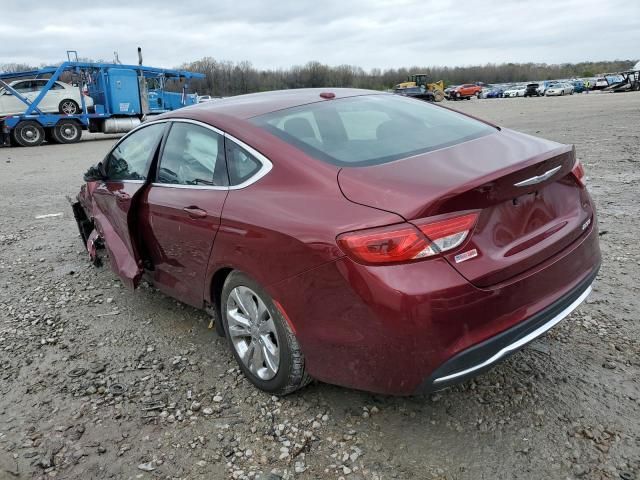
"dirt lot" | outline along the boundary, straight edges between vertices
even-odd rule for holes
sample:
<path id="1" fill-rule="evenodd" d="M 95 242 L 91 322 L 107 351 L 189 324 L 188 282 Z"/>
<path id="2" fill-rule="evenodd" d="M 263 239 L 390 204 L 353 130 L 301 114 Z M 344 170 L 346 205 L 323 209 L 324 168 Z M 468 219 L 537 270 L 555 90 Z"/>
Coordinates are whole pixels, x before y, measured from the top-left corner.
<path id="1" fill-rule="evenodd" d="M 240 374 L 224 341 L 208 328 L 208 315 L 178 303 L 147 286 L 135 292 L 126 291 L 108 268 L 94 268 L 84 253 L 65 195 L 76 195 L 83 172 L 105 154 L 115 139 L 88 135 L 79 145 L 0 149 L 0 416 L 0 478 L 127 479 L 219 478 L 472 479 L 640 479 L 640 224 L 638 220 L 640 192 L 640 93 L 612 95 L 577 95 L 562 98 L 475 100 L 447 104 L 505 126 L 574 145 L 588 173 L 588 184 L 599 210 L 603 265 L 592 295 L 582 307 L 545 336 L 488 373 L 461 386 L 426 397 L 389 398 L 317 383 L 283 400 L 257 392 Z M 63 216 L 36 217 L 61 212 Z"/>

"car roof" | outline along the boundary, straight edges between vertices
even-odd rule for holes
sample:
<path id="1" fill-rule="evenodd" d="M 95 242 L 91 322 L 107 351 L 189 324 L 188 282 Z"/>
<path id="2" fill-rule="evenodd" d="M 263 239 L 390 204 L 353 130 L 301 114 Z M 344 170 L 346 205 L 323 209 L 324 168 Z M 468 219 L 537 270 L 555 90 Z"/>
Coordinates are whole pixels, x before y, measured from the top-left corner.
<path id="1" fill-rule="evenodd" d="M 41 81 L 48 82 L 50 78 L 20 78 L 22 79 L 17 79 L 8 83 L 11 85 L 21 82 L 28 81 Z M 56 83 L 60 83 L 63 84 L 65 83 L 58 80 L 56 80 Z"/>
<path id="2" fill-rule="evenodd" d="M 385 95 L 385 92 L 371 90 L 344 88 L 328 88 L 293 89 L 256 93 L 224 98 L 216 102 L 203 103 L 183 108 L 166 115 L 166 117 L 214 117 L 219 115 L 245 120 L 257 116 L 276 111 L 313 103 L 329 101 L 334 100 L 321 97 L 320 93 L 333 93 L 336 99 L 367 95 Z"/>

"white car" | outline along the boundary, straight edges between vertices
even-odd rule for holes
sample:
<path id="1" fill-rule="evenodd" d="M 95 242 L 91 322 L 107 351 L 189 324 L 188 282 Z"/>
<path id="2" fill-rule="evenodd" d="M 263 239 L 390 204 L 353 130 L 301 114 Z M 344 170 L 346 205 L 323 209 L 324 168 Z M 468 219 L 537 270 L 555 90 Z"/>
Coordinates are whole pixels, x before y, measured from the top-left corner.
<path id="1" fill-rule="evenodd" d="M 561 96 L 567 94 L 572 95 L 574 92 L 574 88 L 572 84 L 566 83 L 557 83 L 551 85 L 546 89 L 545 94 L 547 96 Z"/>
<path id="2" fill-rule="evenodd" d="M 513 86 L 508 88 L 508 89 L 503 92 L 503 98 L 514 97 L 524 97 L 524 96 L 526 89 L 526 85 L 516 85 L 518 86 Z"/>
<path id="3" fill-rule="evenodd" d="M 196 97 L 198 98 L 198 103 L 203 103 L 220 100 L 221 99 L 225 97 L 218 96 L 204 95 Z"/>
<path id="4" fill-rule="evenodd" d="M 610 85 L 609 84 L 608 80 L 604 77 L 597 77 L 593 83 L 595 89 L 602 89 L 606 88 Z"/>
<path id="5" fill-rule="evenodd" d="M 47 93 L 37 106 L 41 112 L 52 113 L 59 113 L 67 115 L 79 114 L 82 113 L 81 93 L 79 87 L 57 81 L 56 80 Z M 22 100 L 18 98 L 5 86 L 0 89 L 0 117 L 24 113 L 28 107 Z M 34 101 L 48 81 L 47 79 L 25 79 L 11 82 L 8 85 L 13 89 L 30 101 Z M 87 108 L 93 106 L 93 100 L 85 94 L 84 99 Z"/>

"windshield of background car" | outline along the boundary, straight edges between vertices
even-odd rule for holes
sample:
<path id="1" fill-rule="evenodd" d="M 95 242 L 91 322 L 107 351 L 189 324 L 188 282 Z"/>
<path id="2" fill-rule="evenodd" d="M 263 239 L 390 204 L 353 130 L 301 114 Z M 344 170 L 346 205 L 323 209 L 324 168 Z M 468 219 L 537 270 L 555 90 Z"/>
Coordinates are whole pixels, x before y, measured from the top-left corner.
<path id="1" fill-rule="evenodd" d="M 431 105 L 423 101 L 395 95 L 369 95 L 324 101 L 282 110 L 255 117 L 250 121 L 314 157 L 339 166 L 360 166 L 380 164 L 461 143 L 493 133 L 497 129 L 481 122 L 443 108 Z"/>

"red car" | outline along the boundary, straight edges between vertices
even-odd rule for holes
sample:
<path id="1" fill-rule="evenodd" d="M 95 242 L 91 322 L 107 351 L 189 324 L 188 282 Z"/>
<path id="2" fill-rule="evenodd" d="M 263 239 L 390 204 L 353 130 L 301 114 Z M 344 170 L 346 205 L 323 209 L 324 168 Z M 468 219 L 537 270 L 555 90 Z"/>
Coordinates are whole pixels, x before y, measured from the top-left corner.
<path id="1" fill-rule="evenodd" d="M 450 93 L 450 98 L 455 99 L 453 100 L 467 99 L 467 100 L 474 96 L 476 96 L 482 91 L 482 87 L 474 84 L 464 84 L 455 88 L 451 94 Z"/>
<path id="2" fill-rule="evenodd" d="M 304 89 L 246 95 L 181 109 L 145 123 L 122 138 L 102 162 L 88 172 L 73 209 L 88 251 L 96 261 L 104 245 L 112 267 L 126 285 L 134 288 L 143 276 L 172 298 L 215 313 L 217 331 L 228 338 L 231 349 L 247 378 L 264 391 L 283 395 L 304 386 L 311 379 L 375 392 L 406 395 L 437 390 L 480 373 L 558 323 L 585 299 L 601 263 L 594 207 L 586 188 L 584 172 L 571 147 L 504 129 L 439 106 L 391 94 L 351 89 Z"/>

